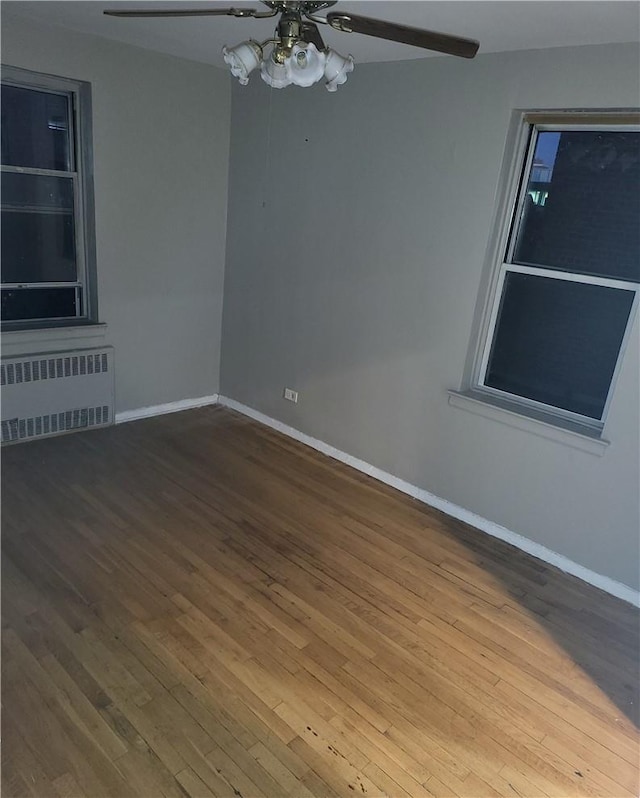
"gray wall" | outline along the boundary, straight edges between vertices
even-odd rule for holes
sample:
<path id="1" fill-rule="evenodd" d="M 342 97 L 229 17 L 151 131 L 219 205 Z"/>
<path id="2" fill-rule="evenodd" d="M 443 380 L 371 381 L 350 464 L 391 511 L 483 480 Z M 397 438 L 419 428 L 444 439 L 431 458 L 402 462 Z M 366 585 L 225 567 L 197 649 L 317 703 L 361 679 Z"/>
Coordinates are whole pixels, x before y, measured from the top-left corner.
<path id="1" fill-rule="evenodd" d="M 639 103 L 638 48 L 624 45 L 534 51 L 482 56 L 471 62 L 445 58 L 360 66 L 334 96 L 320 87 L 271 91 L 255 76 L 247 88 L 233 88 L 229 216 L 223 323 L 221 392 L 626 585 L 638 588 L 639 482 L 638 321 L 625 357 L 605 433 L 612 442 L 602 458 L 447 405 L 447 390 L 461 386 L 491 224 L 497 183 L 513 108 L 629 107 Z M 301 392 L 298 406 L 282 401 L 283 385 Z"/>
<path id="2" fill-rule="evenodd" d="M 229 78 L 224 70 L 56 28 L 27 23 L 2 13 L 2 62 L 15 66 L 92 82 L 99 320 L 108 324 L 105 342 L 115 346 L 117 411 L 214 394 L 218 389 L 223 277 L 224 273 L 230 106 Z"/>

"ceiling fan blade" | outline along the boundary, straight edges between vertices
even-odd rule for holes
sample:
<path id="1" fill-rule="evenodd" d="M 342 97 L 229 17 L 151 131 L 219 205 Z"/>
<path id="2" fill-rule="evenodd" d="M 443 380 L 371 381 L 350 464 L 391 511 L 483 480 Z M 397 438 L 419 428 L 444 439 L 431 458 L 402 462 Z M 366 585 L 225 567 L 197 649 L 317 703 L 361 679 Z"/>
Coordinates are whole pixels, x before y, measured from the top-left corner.
<path id="1" fill-rule="evenodd" d="M 227 8 L 223 9 L 177 9 L 157 10 L 137 9 L 119 10 L 113 9 L 102 12 L 106 15 L 118 17 L 179 17 L 202 16 L 219 16 L 226 15 L 240 17 L 253 17 L 260 13 L 255 9 L 244 9 Z"/>
<path id="2" fill-rule="evenodd" d="M 315 23 L 304 21 L 301 26 L 302 32 L 302 39 L 306 42 L 314 44 L 319 51 L 326 49 L 326 46 L 321 35 L 318 27 Z"/>
<path id="3" fill-rule="evenodd" d="M 442 33 L 425 30 L 344 12 L 332 12 L 327 15 L 327 21 L 334 29 L 344 32 L 353 32 L 385 39 L 466 58 L 474 58 L 480 45 L 477 41 Z"/>

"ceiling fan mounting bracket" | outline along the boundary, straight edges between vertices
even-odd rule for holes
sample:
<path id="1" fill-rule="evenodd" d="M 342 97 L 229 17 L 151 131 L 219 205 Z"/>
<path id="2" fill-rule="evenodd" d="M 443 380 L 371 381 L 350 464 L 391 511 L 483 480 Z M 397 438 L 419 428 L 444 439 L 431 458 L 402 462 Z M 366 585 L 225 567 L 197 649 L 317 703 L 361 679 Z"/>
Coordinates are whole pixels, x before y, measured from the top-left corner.
<path id="1" fill-rule="evenodd" d="M 331 19 L 331 20 L 328 24 L 335 29 L 341 32 L 351 33 L 354 31 L 350 26 L 349 28 L 350 18 L 348 14 L 343 14 L 333 13 Z"/>
<path id="2" fill-rule="evenodd" d="M 290 12 L 307 16 L 318 12 L 335 5 L 338 0 L 262 0 L 263 4 L 267 6 L 276 13 L 283 13 Z"/>
<path id="3" fill-rule="evenodd" d="M 254 17 L 259 16 L 254 9 L 250 9 L 230 8 L 228 12 L 228 16 L 233 16 L 239 18 Z M 274 14 L 269 13 L 268 16 L 275 15 L 276 11 Z"/>

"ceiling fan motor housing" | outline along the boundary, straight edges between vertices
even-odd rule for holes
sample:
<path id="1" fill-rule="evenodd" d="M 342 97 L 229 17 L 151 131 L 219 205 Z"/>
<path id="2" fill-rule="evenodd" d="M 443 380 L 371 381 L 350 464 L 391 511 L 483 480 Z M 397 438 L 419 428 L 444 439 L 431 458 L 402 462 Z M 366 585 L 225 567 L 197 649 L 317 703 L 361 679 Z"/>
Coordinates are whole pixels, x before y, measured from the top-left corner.
<path id="1" fill-rule="evenodd" d="M 299 12 L 285 11 L 282 15 L 278 24 L 277 31 L 277 39 L 279 40 L 275 48 L 276 54 L 274 60 L 280 63 L 284 62 L 284 59 L 290 55 L 294 47 L 302 38 L 302 20 Z"/>

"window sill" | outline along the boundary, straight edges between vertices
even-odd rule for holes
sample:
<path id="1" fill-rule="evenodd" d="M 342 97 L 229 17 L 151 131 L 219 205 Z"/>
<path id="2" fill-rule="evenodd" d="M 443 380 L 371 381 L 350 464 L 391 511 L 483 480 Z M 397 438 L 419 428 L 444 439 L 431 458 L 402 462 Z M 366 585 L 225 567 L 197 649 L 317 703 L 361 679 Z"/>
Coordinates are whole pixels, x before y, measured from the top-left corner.
<path id="1" fill-rule="evenodd" d="M 498 422 L 598 456 L 602 456 L 610 443 L 602 438 L 599 431 L 573 422 L 560 419 L 545 419 L 541 413 L 539 417 L 523 414 L 522 410 L 512 407 L 506 402 L 486 396 L 478 392 L 469 391 L 461 392 L 450 390 L 448 393 L 450 405 Z"/>
<path id="2" fill-rule="evenodd" d="M 1 335 L 3 356 L 11 356 L 36 353 L 54 348 L 61 349 L 92 347 L 103 343 L 107 333 L 107 324 L 86 324 L 63 327 L 55 327 L 38 329 L 3 331 Z"/>

